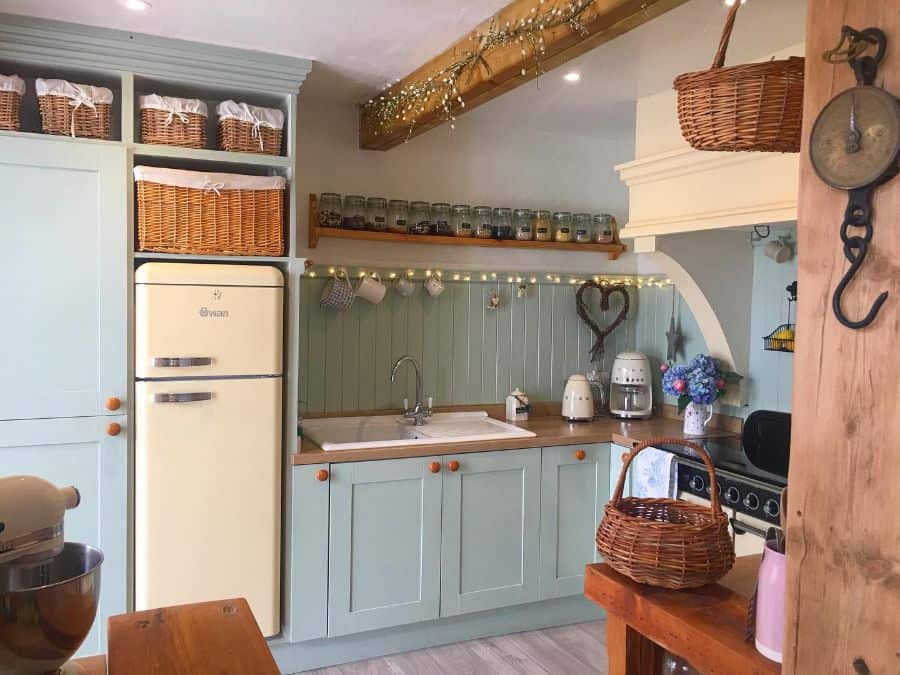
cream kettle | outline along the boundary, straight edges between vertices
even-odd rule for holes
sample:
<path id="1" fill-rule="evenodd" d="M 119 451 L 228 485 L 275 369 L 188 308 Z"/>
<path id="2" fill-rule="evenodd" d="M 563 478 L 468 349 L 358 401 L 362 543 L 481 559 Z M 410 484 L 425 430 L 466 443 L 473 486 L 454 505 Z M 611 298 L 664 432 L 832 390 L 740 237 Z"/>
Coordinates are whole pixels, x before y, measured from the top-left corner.
<path id="1" fill-rule="evenodd" d="M 569 377 L 564 390 L 561 413 L 562 417 L 570 421 L 592 421 L 594 414 L 594 402 L 591 387 L 587 378 L 581 374 L 574 374 Z"/>

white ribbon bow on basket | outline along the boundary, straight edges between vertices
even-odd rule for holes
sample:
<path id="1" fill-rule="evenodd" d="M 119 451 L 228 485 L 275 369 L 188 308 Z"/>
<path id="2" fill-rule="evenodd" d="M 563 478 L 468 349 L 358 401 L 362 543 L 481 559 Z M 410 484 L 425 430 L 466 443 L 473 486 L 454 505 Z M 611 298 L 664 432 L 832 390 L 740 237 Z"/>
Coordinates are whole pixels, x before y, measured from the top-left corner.
<path id="1" fill-rule="evenodd" d="M 96 116 L 99 117 L 99 113 L 93 100 L 85 91 L 78 87 L 73 87 L 73 95 L 69 100 L 69 105 L 73 107 L 71 118 L 71 127 L 70 131 L 72 139 L 76 137 L 75 128 L 75 112 L 83 105 L 93 110 Z"/>
<path id="2" fill-rule="evenodd" d="M 205 180 L 200 188 L 205 192 L 214 192 L 217 196 L 221 196 L 220 190 L 224 188 L 224 183 L 219 182 L 215 183 L 209 180 Z"/>
<path id="3" fill-rule="evenodd" d="M 264 151 L 264 144 L 260 129 L 263 123 L 263 120 L 254 114 L 246 103 L 240 103 L 241 107 L 247 117 L 249 117 L 252 122 L 252 130 L 251 132 L 253 137 L 259 139 L 260 152 Z"/>
<path id="4" fill-rule="evenodd" d="M 164 108 L 168 113 L 165 124 L 166 126 L 170 126 L 173 121 L 177 117 L 182 124 L 186 124 L 190 121 L 188 115 L 182 111 L 176 109 L 174 106 L 164 103 Z"/>

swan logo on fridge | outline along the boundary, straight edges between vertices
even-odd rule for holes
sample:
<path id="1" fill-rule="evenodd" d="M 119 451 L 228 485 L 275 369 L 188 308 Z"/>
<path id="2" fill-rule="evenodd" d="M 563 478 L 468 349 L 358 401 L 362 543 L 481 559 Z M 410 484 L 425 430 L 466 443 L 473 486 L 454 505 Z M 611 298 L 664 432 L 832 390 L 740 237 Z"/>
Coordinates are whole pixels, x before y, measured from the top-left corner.
<path id="1" fill-rule="evenodd" d="M 198 312 L 199 316 L 203 318 L 228 318 L 229 314 L 228 310 L 222 310 L 210 309 L 207 307 L 201 307 Z"/>

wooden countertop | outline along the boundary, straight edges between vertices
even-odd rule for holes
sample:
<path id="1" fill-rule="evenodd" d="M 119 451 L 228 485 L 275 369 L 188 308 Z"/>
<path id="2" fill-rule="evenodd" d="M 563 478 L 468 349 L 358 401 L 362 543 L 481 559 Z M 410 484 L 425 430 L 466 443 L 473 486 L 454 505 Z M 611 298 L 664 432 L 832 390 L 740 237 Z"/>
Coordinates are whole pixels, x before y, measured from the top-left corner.
<path id="1" fill-rule="evenodd" d="M 659 416 L 643 421 L 625 421 L 608 418 L 586 423 L 570 423 L 557 416 L 544 416 L 514 425 L 533 432 L 537 435 L 532 437 L 462 443 L 447 443 L 413 446 L 392 446 L 369 449 L 325 451 L 309 439 L 302 439 L 298 442 L 299 451 L 291 456 L 292 464 L 297 465 L 418 457 L 524 448 L 572 445 L 603 442 L 612 442 L 626 446 L 659 436 L 694 439 L 733 436 L 734 432 L 710 429 L 703 437 L 686 437 L 682 432 L 683 420 Z"/>
<path id="2" fill-rule="evenodd" d="M 610 675 L 637 673 L 657 656 L 653 653 L 660 647 L 680 656 L 706 675 L 730 675 L 737 673 L 752 675 L 774 675 L 781 672 L 780 665 L 763 657 L 745 637 L 747 601 L 755 586 L 761 555 L 738 558 L 732 571 L 718 583 L 691 590 L 676 591 L 639 584 L 617 573 L 605 564 L 587 565 L 585 580 L 585 596 L 608 611 L 608 636 L 607 645 L 610 656 Z"/>

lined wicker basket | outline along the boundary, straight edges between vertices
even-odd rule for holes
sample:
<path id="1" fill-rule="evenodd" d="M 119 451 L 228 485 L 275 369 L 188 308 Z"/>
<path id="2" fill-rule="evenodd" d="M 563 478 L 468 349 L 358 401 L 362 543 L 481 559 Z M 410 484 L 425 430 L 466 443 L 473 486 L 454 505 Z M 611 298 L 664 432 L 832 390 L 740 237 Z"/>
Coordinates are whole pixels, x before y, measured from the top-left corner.
<path id="1" fill-rule="evenodd" d="M 284 117 L 283 112 L 276 109 L 255 106 L 229 100 L 221 102 L 217 107 L 218 121 L 218 145 L 221 150 L 237 152 L 248 152 L 275 155 L 280 155 L 283 131 Z"/>
<path id="2" fill-rule="evenodd" d="M 0 74 L 0 130 L 20 131 L 20 103 L 25 91 L 25 85 L 23 80 L 15 75 L 5 76 Z"/>
<path id="3" fill-rule="evenodd" d="M 283 212 L 285 181 L 283 177 L 253 176 L 219 173 L 208 173 L 143 166 L 134 167 L 137 195 L 137 250 L 173 253 L 280 256 L 284 254 Z"/>
<path id="4" fill-rule="evenodd" d="M 111 136 L 111 106 L 114 96 L 109 89 L 90 85 L 73 84 L 64 80 L 36 79 L 36 85 L 43 132 L 49 134 L 109 140 Z"/>
<path id="5" fill-rule="evenodd" d="M 206 133 L 207 107 L 205 103 L 197 99 L 187 99 L 161 96 L 153 94 L 139 97 L 140 108 L 141 138 L 143 143 L 158 144 L 202 149 L 206 147 L 207 137 Z"/>
<path id="6" fill-rule="evenodd" d="M 672 589 L 694 588 L 717 581 L 731 569 L 735 560 L 734 546 L 728 529 L 728 518 L 721 509 L 713 465 L 707 453 L 697 444 L 674 438 L 655 438 L 637 445 L 626 458 L 613 495 L 605 507 L 605 513 L 596 533 L 597 549 L 613 569 L 637 582 Z M 628 467 L 636 455 L 644 449 L 661 444 L 676 444 L 691 448 L 704 463 L 709 474 L 711 491 L 709 507 L 668 498 L 652 498 L 622 497 Z"/>
<path id="7" fill-rule="evenodd" d="M 711 69 L 683 74 L 674 81 L 678 101 L 677 108 L 682 134 L 691 146 L 698 150 L 719 151 L 747 151 L 800 152 L 805 60 L 801 57 L 724 67 L 725 56 L 740 2 L 735 2 L 728 15 Z"/>

